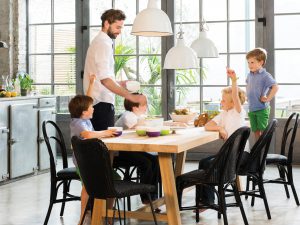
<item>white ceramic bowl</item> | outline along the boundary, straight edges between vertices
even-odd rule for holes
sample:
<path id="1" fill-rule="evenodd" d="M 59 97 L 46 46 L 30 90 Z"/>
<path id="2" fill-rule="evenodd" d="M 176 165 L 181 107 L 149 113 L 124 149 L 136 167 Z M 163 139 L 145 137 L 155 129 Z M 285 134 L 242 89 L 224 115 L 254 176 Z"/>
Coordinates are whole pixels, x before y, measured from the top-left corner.
<path id="1" fill-rule="evenodd" d="M 140 89 L 140 83 L 137 81 L 128 81 L 127 80 L 126 85 L 127 90 L 134 93 L 134 92 L 138 92 Z"/>
<path id="2" fill-rule="evenodd" d="M 191 121 L 193 121 L 197 114 L 198 113 L 193 113 L 186 115 L 182 115 L 170 114 L 171 119 L 175 122 L 180 122 L 187 123 Z"/>
<path id="3" fill-rule="evenodd" d="M 159 127 L 163 126 L 163 120 L 165 119 L 161 118 L 145 118 L 144 122 L 145 126 L 150 127 Z"/>

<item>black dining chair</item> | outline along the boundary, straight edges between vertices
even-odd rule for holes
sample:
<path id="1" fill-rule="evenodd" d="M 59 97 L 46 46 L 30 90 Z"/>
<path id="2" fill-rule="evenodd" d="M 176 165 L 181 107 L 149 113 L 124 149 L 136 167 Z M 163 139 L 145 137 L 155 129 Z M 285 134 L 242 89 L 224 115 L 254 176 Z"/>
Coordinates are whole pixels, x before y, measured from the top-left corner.
<path id="1" fill-rule="evenodd" d="M 123 178 L 123 180 L 128 181 L 133 181 L 138 182 L 140 181 L 140 177 L 138 169 L 135 165 L 130 164 L 129 162 L 125 162 L 124 160 L 120 162 L 118 159 L 119 156 L 115 156 L 114 159 L 113 164 L 113 168 L 120 172 L 122 174 Z M 131 211 L 131 200 L 129 195 L 127 198 L 127 207 L 128 211 Z"/>
<path id="2" fill-rule="evenodd" d="M 273 165 L 277 166 L 279 174 L 278 178 L 269 179 L 263 182 L 268 183 L 283 184 L 284 186 L 287 198 L 290 198 L 288 187 L 289 184 L 293 193 L 296 204 L 299 205 L 299 202 L 293 179 L 293 166 L 292 168 L 293 158 L 294 144 L 297 132 L 299 113 L 292 113 L 287 120 L 284 127 L 281 144 L 281 149 L 280 154 L 267 154 L 266 161 L 266 165 Z"/>
<path id="3" fill-rule="evenodd" d="M 271 219 L 271 216 L 268 204 L 267 198 L 264 187 L 264 180 L 263 175 L 264 175 L 266 159 L 274 132 L 277 125 L 277 120 L 273 119 L 268 125 L 266 129 L 253 146 L 250 150 L 250 153 L 244 152 L 242 157 L 241 164 L 238 171 L 238 176 L 247 176 L 246 190 L 241 190 L 239 193 L 246 196 L 246 200 L 250 196 L 252 197 L 251 206 L 254 206 L 255 198 L 257 197 L 263 199 L 268 219 Z M 250 191 L 250 183 L 252 183 L 252 187 Z"/>
<path id="4" fill-rule="evenodd" d="M 54 121 L 47 120 L 43 122 L 42 127 L 43 136 L 46 144 L 49 156 L 50 164 L 50 182 L 51 180 L 50 189 L 50 201 L 46 217 L 44 221 L 44 225 L 47 225 L 51 212 L 53 205 L 57 203 L 62 203 L 61 207 L 60 216 L 64 215 L 65 202 L 78 200 L 79 202 L 81 198 L 70 193 L 70 187 L 71 181 L 76 180 L 80 180 L 75 167 L 69 167 L 68 164 L 67 152 L 65 142 L 62 133 L 60 129 Z M 53 153 L 57 147 L 60 149 L 62 157 L 63 167 L 62 169 L 57 171 L 56 166 L 56 160 Z M 58 199 L 57 197 L 58 191 L 61 186 L 63 187 L 63 194 L 62 198 Z M 53 136 L 49 136 L 50 132 L 54 130 L 55 131 Z"/>
<path id="5" fill-rule="evenodd" d="M 80 172 L 83 183 L 89 196 L 89 200 L 100 199 L 116 198 L 115 203 L 117 206 L 120 224 L 122 224 L 120 209 L 118 199 L 141 194 L 147 194 L 150 204 L 155 224 L 157 223 L 150 194 L 155 190 L 155 186 L 151 185 L 122 180 L 113 180 L 111 163 L 107 147 L 100 139 L 88 139 L 82 140 L 75 136 L 71 139 L 73 148 Z M 106 202 L 106 225 L 108 221 L 107 217 L 108 213 L 107 200 Z M 125 202 L 124 200 L 124 224 L 126 223 Z M 86 207 L 81 221 L 81 225 L 85 216 L 87 207 Z M 115 212 L 113 215 L 113 223 L 114 221 Z"/>
<path id="6" fill-rule="evenodd" d="M 123 180 L 129 181 L 140 182 L 141 178 L 141 173 L 139 167 L 134 164 L 128 161 L 121 158 L 119 157 L 121 156 L 115 156 L 113 162 L 113 168 L 115 169 L 121 173 L 123 177 Z M 158 189 L 158 197 L 162 198 L 162 183 L 160 177 L 158 179 L 159 181 L 156 188 Z M 131 200 L 129 195 L 127 198 L 127 207 L 128 211 L 131 211 Z"/>
<path id="7" fill-rule="evenodd" d="M 227 207 L 235 206 L 239 207 L 244 221 L 244 224 L 247 225 L 248 223 L 237 188 L 236 175 L 242 153 L 244 151 L 245 145 L 250 134 L 250 129 L 247 127 L 241 127 L 228 138 L 219 151 L 212 160 L 208 169 L 204 170 L 196 170 L 180 175 L 176 179 L 176 185 L 180 211 L 181 210 L 189 210 L 196 209 L 196 222 L 199 222 L 199 208 L 207 208 L 216 210 L 218 213 L 218 218 L 220 218 L 222 213 L 224 224 L 228 225 L 227 214 Z M 218 200 L 217 204 L 213 203 L 200 202 L 196 191 L 195 203 L 196 202 L 195 206 L 182 206 L 182 195 L 184 188 L 196 185 L 196 190 L 202 187 L 211 187 L 216 195 Z M 236 202 L 234 203 L 226 203 L 225 197 L 225 193 L 229 186 L 232 188 Z"/>

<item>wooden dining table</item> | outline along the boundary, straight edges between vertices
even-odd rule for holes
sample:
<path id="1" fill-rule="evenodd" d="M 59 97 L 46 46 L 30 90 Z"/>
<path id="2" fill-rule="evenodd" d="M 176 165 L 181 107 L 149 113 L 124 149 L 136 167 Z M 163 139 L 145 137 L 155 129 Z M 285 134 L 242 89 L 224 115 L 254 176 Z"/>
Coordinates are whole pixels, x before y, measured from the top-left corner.
<path id="1" fill-rule="evenodd" d="M 196 147 L 213 141 L 219 139 L 219 133 L 217 132 L 205 131 L 203 127 L 189 127 L 191 128 L 177 129 L 175 134 L 171 134 L 164 136 L 155 137 L 139 136 L 133 131 L 123 131 L 123 134 L 119 137 L 103 139 L 103 141 L 107 146 L 110 151 L 120 151 L 157 152 L 159 161 L 162 182 L 164 195 L 163 198 L 154 201 L 154 206 L 155 208 L 165 204 L 166 208 L 166 213 L 158 213 L 156 216 L 158 221 L 165 221 L 172 225 L 181 225 L 181 220 L 175 183 L 175 178 L 183 172 L 185 161 L 187 151 Z M 92 217 L 92 225 L 102 225 L 106 210 L 105 209 L 105 200 L 95 199 Z M 143 220 L 154 220 L 149 206 L 144 206 L 134 211 L 126 211 L 126 218 L 133 218 Z M 172 154 L 176 154 L 175 173 L 174 172 L 172 161 Z M 113 217 L 113 210 L 108 210 L 108 216 Z M 121 214 L 122 218 L 124 214 L 122 210 Z"/>

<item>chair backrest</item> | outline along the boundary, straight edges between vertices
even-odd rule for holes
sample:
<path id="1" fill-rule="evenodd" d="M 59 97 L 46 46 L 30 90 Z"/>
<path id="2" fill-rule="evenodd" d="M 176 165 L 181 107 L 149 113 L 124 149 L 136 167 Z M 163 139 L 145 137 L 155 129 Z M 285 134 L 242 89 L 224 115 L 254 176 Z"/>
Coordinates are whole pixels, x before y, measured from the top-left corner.
<path id="1" fill-rule="evenodd" d="M 86 139 L 82 140 L 75 136 L 73 136 L 71 140 L 75 156 L 83 183 L 89 196 L 101 199 L 112 198 L 116 196 L 116 193 L 113 182 L 113 176 L 111 163 L 107 147 L 101 140 L 95 138 L 93 139 Z"/>
<path id="2" fill-rule="evenodd" d="M 221 184 L 228 183 L 234 181 L 236 177 L 236 173 L 239 166 L 239 162 L 247 141 L 250 134 L 250 127 L 241 127 L 232 134 L 226 141 L 222 146 L 220 150 L 217 154 L 206 173 L 207 178 L 212 182 Z"/>
<path id="3" fill-rule="evenodd" d="M 44 138 L 47 148 L 50 159 L 50 166 L 51 174 L 56 176 L 56 161 L 52 152 L 57 150 L 56 149 L 58 146 L 60 150 L 61 151 L 63 164 L 63 168 L 68 168 L 68 163 L 66 146 L 65 143 L 64 138 L 60 129 L 56 123 L 53 121 L 49 120 L 47 121 L 43 121 L 42 128 L 42 130 Z M 52 136 L 49 136 L 50 132 L 49 133 L 50 129 L 54 129 L 56 134 Z M 55 140 L 52 143 L 51 140 Z"/>
<path id="4" fill-rule="evenodd" d="M 299 114 L 297 113 L 292 113 L 287 120 L 285 125 L 282 137 L 281 148 L 281 155 L 285 155 L 287 154 L 288 159 L 288 163 L 292 163 L 293 157 L 293 153 L 294 143 L 297 132 L 298 124 L 298 120 Z M 293 119 L 294 117 L 294 123 L 292 123 Z"/>
<path id="5" fill-rule="evenodd" d="M 265 129 L 263 133 L 256 142 L 251 149 L 250 152 L 249 156 L 243 164 L 243 172 L 249 172 L 263 174 L 265 167 L 266 156 L 267 156 L 272 138 L 276 127 L 277 125 L 277 120 L 273 119 L 268 125 L 266 129 Z"/>

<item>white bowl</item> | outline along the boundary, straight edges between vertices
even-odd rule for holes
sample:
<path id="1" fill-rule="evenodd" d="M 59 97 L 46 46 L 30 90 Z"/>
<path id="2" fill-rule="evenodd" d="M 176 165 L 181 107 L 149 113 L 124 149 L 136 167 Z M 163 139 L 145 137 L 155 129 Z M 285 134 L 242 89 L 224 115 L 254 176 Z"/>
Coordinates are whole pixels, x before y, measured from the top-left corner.
<path id="1" fill-rule="evenodd" d="M 191 121 L 193 121 L 197 114 L 198 113 L 193 113 L 186 115 L 182 115 L 170 114 L 171 119 L 175 122 L 180 122 L 187 123 Z"/>
<path id="2" fill-rule="evenodd" d="M 127 81 L 126 83 L 126 87 L 128 91 L 133 92 L 133 93 L 139 91 L 140 89 L 140 83 L 137 81 Z"/>
<path id="3" fill-rule="evenodd" d="M 145 118 L 144 122 L 145 126 L 150 127 L 159 127 L 163 126 L 163 120 L 165 119 L 161 118 Z"/>
<path id="4" fill-rule="evenodd" d="M 108 130 L 114 130 L 119 131 L 123 131 L 123 127 L 108 127 Z"/>

